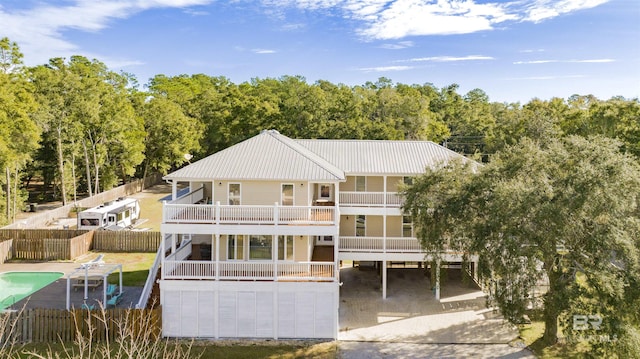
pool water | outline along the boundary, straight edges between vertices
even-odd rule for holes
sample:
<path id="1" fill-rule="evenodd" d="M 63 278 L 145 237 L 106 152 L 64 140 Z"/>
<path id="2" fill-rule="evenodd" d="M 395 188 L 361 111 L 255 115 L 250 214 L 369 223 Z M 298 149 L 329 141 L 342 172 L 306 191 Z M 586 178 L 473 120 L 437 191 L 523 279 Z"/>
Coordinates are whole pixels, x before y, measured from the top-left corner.
<path id="1" fill-rule="evenodd" d="M 64 275 L 60 272 L 5 272 L 0 274 L 0 311 L 5 309 L 52 283 Z"/>

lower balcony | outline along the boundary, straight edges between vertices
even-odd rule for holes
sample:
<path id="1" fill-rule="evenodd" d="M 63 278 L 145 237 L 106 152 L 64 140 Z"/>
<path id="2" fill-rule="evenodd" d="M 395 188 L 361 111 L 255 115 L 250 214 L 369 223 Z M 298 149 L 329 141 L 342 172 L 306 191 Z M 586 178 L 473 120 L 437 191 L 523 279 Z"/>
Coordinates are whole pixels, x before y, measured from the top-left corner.
<path id="1" fill-rule="evenodd" d="M 244 261 L 240 262 L 222 261 L 217 263 L 213 261 L 202 261 L 185 260 L 181 261 L 165 261 L 162 268 L 163 274 L 163 279 L 190 279 L 223 280 L 276 281 L 324 281 L 331 282 L 336 281 L 335 262 L 296 262 L 292 263 L 271 261 L 265 262 L 257 262 Z"/>
<path id="2" fill-rule="evenodd" d="M 339 252 L 355 252 L 378 253 L 423 253 L 422 248 L 417 238 L 413 237 L 376 237 L 360 236 L 356 237 L 342 236 L 339 239 Z"/>

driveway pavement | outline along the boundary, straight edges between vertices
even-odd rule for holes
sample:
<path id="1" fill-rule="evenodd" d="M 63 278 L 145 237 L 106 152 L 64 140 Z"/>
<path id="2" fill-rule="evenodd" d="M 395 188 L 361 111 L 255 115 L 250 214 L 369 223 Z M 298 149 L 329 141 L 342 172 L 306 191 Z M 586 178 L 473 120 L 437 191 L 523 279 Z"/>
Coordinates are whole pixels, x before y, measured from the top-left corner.
<path id="1" fill-rule="evenodd" d="M 517 328 L 504 320 L 495 311 L 486 308 L 485 295 L 476 285 L 462 285 L 459 270 L 450 270 L 442 286 L 440 301 L 435 300 L 429 279 L 421 268 L 392 268 L 388 270 L 387 299 L 382 299 L 381 288 L 381 278 L 377 270 L 347 267 L 340 271 L 341 289 L 340 300 L 339 339 L 340 357 L 345 359 L 378 358 L 535 358 L 530 352 L 519 345 Z"/>

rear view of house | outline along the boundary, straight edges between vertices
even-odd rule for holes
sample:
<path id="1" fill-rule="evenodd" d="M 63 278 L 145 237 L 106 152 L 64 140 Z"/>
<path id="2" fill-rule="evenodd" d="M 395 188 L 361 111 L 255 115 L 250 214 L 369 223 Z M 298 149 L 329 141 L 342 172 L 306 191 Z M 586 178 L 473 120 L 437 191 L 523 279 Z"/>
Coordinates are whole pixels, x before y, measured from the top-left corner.
<path id="1" fill-rule="evenodd" d="M 339 264 L 341 260 L 375 261 L 383 264 L 382 297 L 386 297 L 386 266 L 388 261 L 424 261 L 426 257 L 414 235 L 411 219 L 402 215 L 398 188 L 429 167 L 461 156 L 431 142 L 420 141 L 293 140 L 271 129 L 165 176 L 165 180 L 173 185 L 172 200 L 164 203 L 161 230 L 164 234 L 161 287 L 161 302 L 163 310 L 163 335 L 173 337 L 243 338 L 337 338 L 338 329 L 339 289 Z M 452 253 L 450 261 L 462 261 Z"/>

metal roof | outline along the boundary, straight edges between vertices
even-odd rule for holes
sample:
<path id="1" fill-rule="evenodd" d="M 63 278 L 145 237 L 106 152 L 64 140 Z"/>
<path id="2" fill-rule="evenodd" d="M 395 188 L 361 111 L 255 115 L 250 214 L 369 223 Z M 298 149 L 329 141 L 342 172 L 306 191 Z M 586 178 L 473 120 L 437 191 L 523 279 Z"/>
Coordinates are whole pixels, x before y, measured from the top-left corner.
<path id="1" fill-rule="evenodd" d="M 425 169 L 434 167 L 455 159 L 469 160 L 459 154 L 435 143 L 428 141 L 397 141 L 375 140 L 324 140 L 300 139 L 295 141 L 322 157 L 348 174 L 384 174 L 415 175 L 424 173 Z"/>
<path id="2" fill-rule="evenodd" d="M 290 180 L 319 181 L 341 181 L 345 179 L 344 172 L 337 167 L 298 143 L 274 130 L 270 130 L 262 132 L 258 135 L 225 149 L 167 175 L 163 179 L 190 180 Z"/>

